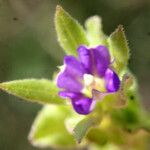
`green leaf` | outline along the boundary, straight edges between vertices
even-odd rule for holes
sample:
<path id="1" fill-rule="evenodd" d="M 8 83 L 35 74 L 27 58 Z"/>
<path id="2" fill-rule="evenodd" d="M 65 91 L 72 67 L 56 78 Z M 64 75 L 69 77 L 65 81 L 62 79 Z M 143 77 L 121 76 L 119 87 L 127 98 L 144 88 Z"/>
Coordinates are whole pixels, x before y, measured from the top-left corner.
<path id="1" fill-rule="evenodd" d="M 127 67 L 129 56 L 129 49 L 127 41 L 125 35 L 124 30 L 122 25 L 120 25 L 110 36 L 108 39 L 109 49 L 113 60 L 113 57 L 115 61 L 114 62 L 114 66 L 116 70 L 118 73 L 125 69 Z"/>
<path id="2" fill-rule="evenodd" d="M 146 131 L 150 134 L 150 114 L 149 114 L 146 112 L 142 114 L 144 115 L 141 116 L 142 120 L 141 118 L 141 123 L 139 127 L 140 128 L 144 129 Z M 147 117 L 144 117 L 145 116 Z M 144 118 L 144 119 L 143 120 L 143 118 Z"/>
<path id="3" fill-rule="evenodd" d="M 122 131 L 116 122 L 115 123 L 113 122 L 111 117 L 107 115 L 105 111 L 105 117 L 104 115 L 99 126 L 94 128 L 91 128 L 87 135 L 87 139 L 91 142 L 99 145 L 103 145 L 103 146 L 109 143 L 113 143 L 118 145 L 119 143 L 119 145 L 124 143 L 125 140 L 126 142 L 125 136 L 126 136 Z"/>
<path id="4" fill-rule="evenodd" d="M 81 143 L 82 140 L 85 136 L 90 128 L 94 126 L 98 123 L 96 119 L 96 118 L 88 116 L 88 117 L 85 118 L 78 123 L 75 127 L 73 131 L 74 131 L 74 136 L 78 143 Z"/>
<path id="5" fill-rule="evenodd" d="M 76 125 L 87 116 L 83 115 L 80 115 L 75 112 L 68 118 L 67 118 L 65 122 L 67 130 L 68 130 L 72 135 L 74 131 L 73 131 Z"/>
<path id="6" fill-rule="evenodd" d="M 44 79 L 26 79 L 22 80 L 17 80 L 8 82 L 0 83 L 0 89 L 5 91 L 16 96 L 26 100 L 29 101 L 34 102 L 56 104 L 63 104 L 64 102 L 58 95 L 58 89 L 55 84 L 51 81 Z"/>
<path id="7" fill-rule="evenodd" d="M 102 45 L 106 45 L 106 35 L 103 33 L 102 28 L 102 22 L 100 17 L 98 16 L 95 16 L 88 18 L 85 23 L 86 28 L 87 30 L 87 34 L 90 44 L 90 46 L 96 46 L 101 44 Z"/>
<path id="8" fill-rule="evenodd" d="M 115 123 L 116 124 L 120 126 L 124 129 L 129 130 L 131 132 L 137 130 L 140 126 L 141 128 L 141 122 L 143 126 L 143 124 L 145 115 L 143 115 L 141 104 L 139 102 L 139 96 L 137 90 L 135 86 L 135 82 L 128 90 L 126 94 L 127 98 L 127 103 L 126 107 L 125 107 L 121 109 L 116 109 L 111 111 L 113 112 L 110 112 L 110 113 L 112 117 L 111 117 L 112 119 Z"/>
<path id="9" fill-rule="evenodd" d="M 111 143 L 107 143 L 107 144 L 102 146 L 95 144 L 91 144 L 90 146 L 90 150 L 121 150 L 119 146 Z"/>
<path id="10" fill-rule="evenodd" d="M 38 147 L 63 147 L 70 146 L 70 147 L 75 145 L 74 137 L 70 134 L 68 132 L 66 128 L 65 129 L 65 124 L 64 122 L 67 117 L 72 113 L 70 107 L 61 105 L 58 106 L 54 105 L 48 105 L 44 107 L 42 107 L 44 108 L 40 111 L 33 124 L 29 135 L 29 139 L 32 144 Z"/>
<path id="11" fill-rule="evenodd" d="M 94 128 L 90 129 L 90 130 L 87 135 L 87 138 L 90 142 L 95 143 L 99 145 L 105 145 L 106 144 L 108 140 L 108 136 L 106 131 L 99 128 Z"/>
<path id="12" fill-rule="evenodd" d="M 88 41 L 85 33 L 84 30 L 81 25 L 66 12 L 61 6 L 57 6 L 56 10 L 55 19 L 55 25 L 57 33 L 58 39 L 58 40 L 60 43 L 60 44 L 67 54 L 76 55 L 77 55 L 77 49 L 81 44 L 88 45 Z"/>

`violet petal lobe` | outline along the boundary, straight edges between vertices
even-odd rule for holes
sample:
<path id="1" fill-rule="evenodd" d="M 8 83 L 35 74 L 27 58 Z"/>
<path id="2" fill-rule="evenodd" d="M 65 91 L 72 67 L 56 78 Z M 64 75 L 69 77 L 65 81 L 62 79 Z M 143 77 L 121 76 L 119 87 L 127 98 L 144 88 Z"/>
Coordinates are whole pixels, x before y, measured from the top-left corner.
<path id="1" fill-rule="evenodd" d="M 91 73 L 92 69 L 92 59 L 91 61 L 92 58 L 91 57 L 90 50 L 85 47 L 86 46 L 81 45 L 78 49 L 78 53 L 80 62 L 83 64 L 88 73 Z"/>
<path id="2" fill-rule="evenodd" d="M 68 72 L 66 68 L 65 70 L 58 75 L 57 80 L 57 86 L 60 88 L 62 88 L 68 91 L 75 92 L 80 92 L 81 91 L 83 87 L 81 83 L 74 77 L 68 74 Z"/>
<path id="3" fill-rule="evenodd" d="M 120 86 L 120 81 L 118 76 L 113 70 L 109 69 L 107 69 L 105 74 L 105 78 L 106 88 L 108 92 L 114 92 L 118 91 L 118 90 Z"/>
<path id="4" fill-rule="evenodd" d="M 86 71 L 82 64 L 73 56 L 65 56 L 64 60 L 65 66 L 66 64 L 66 69 L 67 73 L 74 77 L 78 78 L 82 78 L 84 73 L 86 73 Z"/>
<path id="5" fill-rule="evenodd" d="M 74 109 L 77 113 L 85 115 L 90 113 L 91 112 L 93 107 L 92 104 L 93 103 L 92 99 L 82 96 L 78 96 L 78 97 L 72 99 L 72 104 Z"/>
<path id="6" fill-rule="evenodd" d="M 96 66 L 98 75 L 101 77 L 102 77 L 104 76 L 107 69 L 110 63 L 110 57 L 108 49 L 104 46 L 97 46 L 97 47 L 93 49 L 93 53 L 94 59 L 93 57 Z"/>
<path id="7" fill-rule="evenodd" d="M 59 93 L 59 97 L 60 96 L 64 98 L 76 99 L 77 98 L 82 96 L 82 94 L 80 93 L 71 92 L 65 91 L 60 91 Z"/>

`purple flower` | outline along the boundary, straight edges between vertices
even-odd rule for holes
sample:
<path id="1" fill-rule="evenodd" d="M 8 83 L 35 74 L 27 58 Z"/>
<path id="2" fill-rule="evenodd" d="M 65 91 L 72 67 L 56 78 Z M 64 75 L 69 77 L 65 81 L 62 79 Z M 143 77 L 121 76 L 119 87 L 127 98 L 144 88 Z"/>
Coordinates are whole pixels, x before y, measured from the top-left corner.
<path id="1" fill-rule="evenodd" d="M 73 56 L 65 56 L 64 59 L 64 64 L 63 68 L 59 74 L 58 73 L 57 82 L 57 86 L 63 90 L 59 92 L 60 96 L 64 98 L 69 98 L 75 111 L 80 114 L 84 114 L 85 115 L 90 113 L 93 109 L 96 102 L 96 100 L 101 100 L 106 95 L 110 93 L 113 93 L 118 91 L 120 85 L 120 81 L 118 76 L 110 67 L 111 62 L 110 61 L 110 55 L 108 49 L 104 46 L 101 45 L 94 48 L 87 48 L 84 46 L 80 46 L 78 49 L 78 59 L 77 59 Z"/>

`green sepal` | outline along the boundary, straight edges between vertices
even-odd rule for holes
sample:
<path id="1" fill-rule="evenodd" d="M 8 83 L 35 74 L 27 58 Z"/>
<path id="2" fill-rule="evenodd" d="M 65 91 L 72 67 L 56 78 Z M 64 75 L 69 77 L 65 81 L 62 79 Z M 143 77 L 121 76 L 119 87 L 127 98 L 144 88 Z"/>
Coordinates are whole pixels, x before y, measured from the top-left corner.
<path id="1" fill-rule="evenodd" d="M 118 91 L 116 94 L 116 107 L 121 108 L 126 107 L 128 103 L 128 98 L 129 100 L 128 96 L 128 92 L 130 88 L 132 88 L 135 81 L 135 80 L 134 76 L 130 73 L 127 73 L 123 75 L 119 90 Z"/>
<path id="2" fill-rule="evenodd" d="M 95 127 L 100 124 L 101 120 L 101 118 L 103 117 L 99 116 L 99 112 L 101 111 L 98 110 L 96 110 L 90 114 L 89 115 L 85 117 L 77 123 L 75 127 L 74 126 L 73 134 L 78 143 L 81 143 L 84 137 L 86 137 L 86 134 L 87 136 L 89 130 L 94 127 Z"/>
<path id="3" fill-rule="evenodd" d="M 44 106 L 37 116 L 33 124 L 28 138 L 31 143 L 35 146 L 40 147 L 62 148 L 63 147 L 67 148 L 68 147 L 72 147 L 76 145 L 75 142 L 74 138 L 67 130 L 65 126 L 65 119 L 72 113 L 70 107 L 61 105 L 58 106 L 54 105 L 46 105 L 48 106 Z"/>
<path id="4" fill-rule="evenodd" d="M 140 117 L 144 118 L 143 120 L 142 118 L 141 125 L 138 127 L 142 129 L 143 129 L 149 133 L 150 136 L 150 114 L 146 112 L 142 114 L 144 115 Z M 147 117 L 144 117 L 145 116 Z"/>
<path id="5" fill-rule="evenodd" d="M 119 73 L 124 70 L 127 66 L 129 57 L 130 56 L 129 51 L 129 49 L 126 37 L 124 31 L 124 29 L 122 25 L 119 25 L 117 29 L 109 36 L 108 41 L 109 48 L 111 55 L 112 59 L 114 59 L 114 64 L 115 70 Z"/>
<path id="6" fill-rule="evenodd" d="M 85 23 L 85 25 L 87 32 L 87 36 L 89 40 L 90 44 L 90 46 L 105 45 L 107 45 L 106 35 L 104 34 L 102 28 L 103 28 L 102 25 L 102 21 L 100 17 L 98 16 L 93 16 L 89 18 L 88 18 Z"/>
<path id="7" fill-rule="evenodd" d="M 111 111 L 110 113 L 112 117 L 113 122 L 114 121 L 125 130 L 133 131 L 137 130 L 141 124 L 141 123 L 143 119 L 142 115 L 143 111 L 143 107 L 142 109 L 139 99 L 139 96 L 136 83 L 136 82 L 135 78 L 131 87 L 127 89 L 125 87 L 125 91 L 124 91 L 126 95 L 127 101 L 126 107 L 125 107 L 121 109 L 116 109 Z"/>
<path id="8" fill-rule="evenodd" d="M 75 126 L 75 127 L 73 131 L 74 131 L 74 136 L 78 143 L 81 143 L 82 140 L 86 134 L 90 127 L 91 127 L 95 124 L 94 123 L 92 118 L 86 118 L 82 120 Z"/>
<path id="9" fill-rule="evenodd" d="M 105 114 L 102 119 L 101 122 L 98 127 L 92 128 L 90 129 L 87 135 L 87 138 L 89 141 L 102 146 L 107 145 L 105 144 L 110 143 L 123 144 L 121 143 L 125 140 L 124 139 L 121 132 L 120 131 L 120 127 L 119 129 L 117 124 L 113 124 L 113 123 L 110 116 Z"/>
<path id="10" fill-rule="evenodd" d="M 45 104 L 64 104 L 64 100 L 59 97 L 58 94 L 58 89 L 54 82 L 53 82 L 49 80 L 43 79 L 26 79 L 22 80 L 17 80 L 8 82 L 0 83 L 0 89 L 6 92 L 21 98 L 22 99 L 32 102 L 36 102 Z"/>
<path id="11" fill-rule="evenodd" d="M 68 54 L 77 56 L 77 49 L 82 43 L 82 45 L 86 45 L 88 46 L 89 44 L 87 39 L 86 34 L 82 26 L 73 18 L 60 6 L 57 6 L 56 8 L 55 21 L 55 25 L 58 38 L 58 40 L 60 44 L 66 53 Z"/>

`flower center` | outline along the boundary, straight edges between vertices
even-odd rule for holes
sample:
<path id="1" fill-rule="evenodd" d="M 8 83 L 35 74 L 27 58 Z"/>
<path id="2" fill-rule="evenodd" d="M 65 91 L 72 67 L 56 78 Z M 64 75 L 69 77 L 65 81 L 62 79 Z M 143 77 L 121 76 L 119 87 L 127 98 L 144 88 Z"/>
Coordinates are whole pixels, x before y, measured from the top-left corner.
<path id="1" fill-rule="evenodd" d="M 101 92 L 105 92 L 106 91 L 105 84 L 105 80 L 101 78 L 94 76 L 90 74 L 84 74 L 83 79 L 84 77 L 84 87 L 82 91 L 86 96 L 91 97 L 92 97 L 92 91 L 93 89 L 97 90 Z"/>

